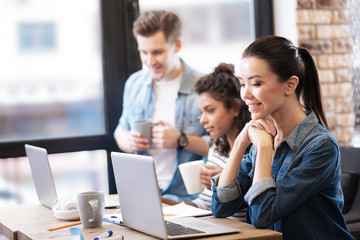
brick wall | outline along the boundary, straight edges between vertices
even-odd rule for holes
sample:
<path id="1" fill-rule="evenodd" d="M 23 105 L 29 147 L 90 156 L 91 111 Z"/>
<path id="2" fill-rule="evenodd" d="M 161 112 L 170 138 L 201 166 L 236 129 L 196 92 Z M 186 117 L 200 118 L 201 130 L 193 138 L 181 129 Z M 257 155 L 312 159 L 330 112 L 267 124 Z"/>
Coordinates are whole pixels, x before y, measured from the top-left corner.
<path id="1" fill-rule="evenodd" d="M 297 22 L 299 46 L 308 49 L 314 58 L 318 68 L 323 94 L 326 112 L 330 130 L 337 139 L 340 145 L 351 145 L 353 136 L 355 120 L 353 101 L 353 94 L 351 72 L 351 63 L 350 56 L 351 52 L 349 18 L 349 0 L 297 0 Z"/>

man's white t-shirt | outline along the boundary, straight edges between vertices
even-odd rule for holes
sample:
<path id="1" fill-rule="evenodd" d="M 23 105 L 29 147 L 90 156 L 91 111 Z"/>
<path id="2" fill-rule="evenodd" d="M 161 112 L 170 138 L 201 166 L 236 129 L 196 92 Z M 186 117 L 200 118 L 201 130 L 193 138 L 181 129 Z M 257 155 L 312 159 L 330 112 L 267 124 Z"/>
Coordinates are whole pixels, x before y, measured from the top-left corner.
<path id="1" fill-rule="evenodd" d="M 178 96 L 178 92 L 180 85 L 182 74 L 174 80 L 168 81 L 153 81 L 153 88 L 156 97 L 154 110 L 152 120 L 153 122 L 162 121 L 166 123 L 170 124 L 171 127 L 175 128 L 175 112 L 176 100 Z M 149 153 L 154 159 L 158 182 L 160 188 L 165 189 L 169 184 L 173 176 L 175 165 L 175 157 L 176 149 L 155 148 L 155 146 L 151 146 Z"/>

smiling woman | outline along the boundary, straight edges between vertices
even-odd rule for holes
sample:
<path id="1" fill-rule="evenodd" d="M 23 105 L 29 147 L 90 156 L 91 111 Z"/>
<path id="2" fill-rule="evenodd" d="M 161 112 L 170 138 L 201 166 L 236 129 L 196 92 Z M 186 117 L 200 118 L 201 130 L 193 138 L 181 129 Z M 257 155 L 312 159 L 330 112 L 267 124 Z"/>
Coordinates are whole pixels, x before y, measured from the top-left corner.
<path id="1" fill-rule="evenodd" d="M 283 233 L 284 240 L 307 239 L 330 239 L 335 237 L 339 239 L 354 239 L 350 234 L 341 211 L 343 204 L 343 196 L 340 183 L 341 174 L 339 145 L 336 139 L 327 129 L 327 122 L 323 111 L 320 84 L 316 66 L 313 59 L 307 50 L 293 45 L 289 40 L 276 36 L 266 36 L 256 40 L 245 49 L 240 66 L 241 97 L 249 107 L 252 119 L 242 130 L 236 139 L 228 161 L 222 173 L 213 179 L 212 213 L 217 217 L 227 217 L 241 209 L 244 205 L 248 206 L 246 220 L 257 228 L 269 228 Z M 249 144 L 253 144 L 249 153 L 244 160 L 243 155 Z M 309 219 L 313 220 L 310 225 Z"/>

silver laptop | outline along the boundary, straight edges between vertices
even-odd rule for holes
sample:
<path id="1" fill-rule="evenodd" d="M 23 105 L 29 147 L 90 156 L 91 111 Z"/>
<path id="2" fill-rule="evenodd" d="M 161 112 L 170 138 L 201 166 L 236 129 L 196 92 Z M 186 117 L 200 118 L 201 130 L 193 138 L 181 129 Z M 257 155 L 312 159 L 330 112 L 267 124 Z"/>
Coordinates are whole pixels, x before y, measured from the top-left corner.
<path id="1" fill-rule="evenodd" d="M 131 154 L 112 152 L 111 155 L 113 167 L 121 210 L 123 223 L 128 227 L 141 232 L 163 239 L 167 239 L 188 238 L 211 235 L 239 232 L 239 229 L 232 228 L 222 225 L 192 217 L 176 218 L 172 218 L 166 221 L 164 219 L 160 195 L 153 158 L 148 156 L 144 156 Z M 175 227 L 175 229 L 185 230 L 185 232 L 178 233 L 173 233 L 167 229 Z M 189 228 L 195 229 L 193 232 Z M 188 230 L 191 233 L 186 233 Z"/>
<path id="2" fill-rule="evenodd" d="M 53 201 L 57 198 L 57 194 L 48 158 L 47 150 L 43 148 L 34 146 L 25 143 L 25 148 L 26 154 L 29 160 L 31 170 L 34 183 L 39 201 L 45 206 L 52 209 Z M 110 198 L 106 197 L 105 200 L 105 208 L 112 208 L 119 207 L 119 202 Z"/>
<path id="3" fill-rule="evenodd" d="M 29 160 L 31 170 L 34 183 L 39 201 L 45 206 L 52 209 L 52 205 L 57 196 L 52 174 L 48 159 L 48 157 L 46 149 L 26 144 L 25 147 L 26 154 Z"/>

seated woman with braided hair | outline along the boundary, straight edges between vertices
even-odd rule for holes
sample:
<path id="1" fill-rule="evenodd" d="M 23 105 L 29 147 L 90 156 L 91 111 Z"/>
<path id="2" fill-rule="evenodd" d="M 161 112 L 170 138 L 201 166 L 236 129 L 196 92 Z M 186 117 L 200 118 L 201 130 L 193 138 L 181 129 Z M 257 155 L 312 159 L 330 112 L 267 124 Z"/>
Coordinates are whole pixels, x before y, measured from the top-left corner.
<path id="1" fill-rule="evenodd" d="M 208 132 L 212 138 L 212 145 L 209 151 L 207 161 L 204 167 L 201 171 L 202 182 L 205 186 L 204 190 L 200 193 L 198 197 L 191 202 L 184 202 L 190 205 L 204 209 L 210 210 L 212 192 L 210 189 L 211 185 L 210 178 L 221 172 L 226 162 L 233 147 L 234 141 L 236 137 L 240 132 L 244 126 L 250 119 L 250 115 L 245 104 L 240 97 L 240 86 L 238 78 L 234 74 L 234 66 L 230 64 L 220 63 L 213 72 L 200 78 L 195 85 L 195 89 L 198 95 L 198 105 L 202 113 L 200 121 Z M 173 205 L 181 202 L 162 197 L 163 203 Z"/>

